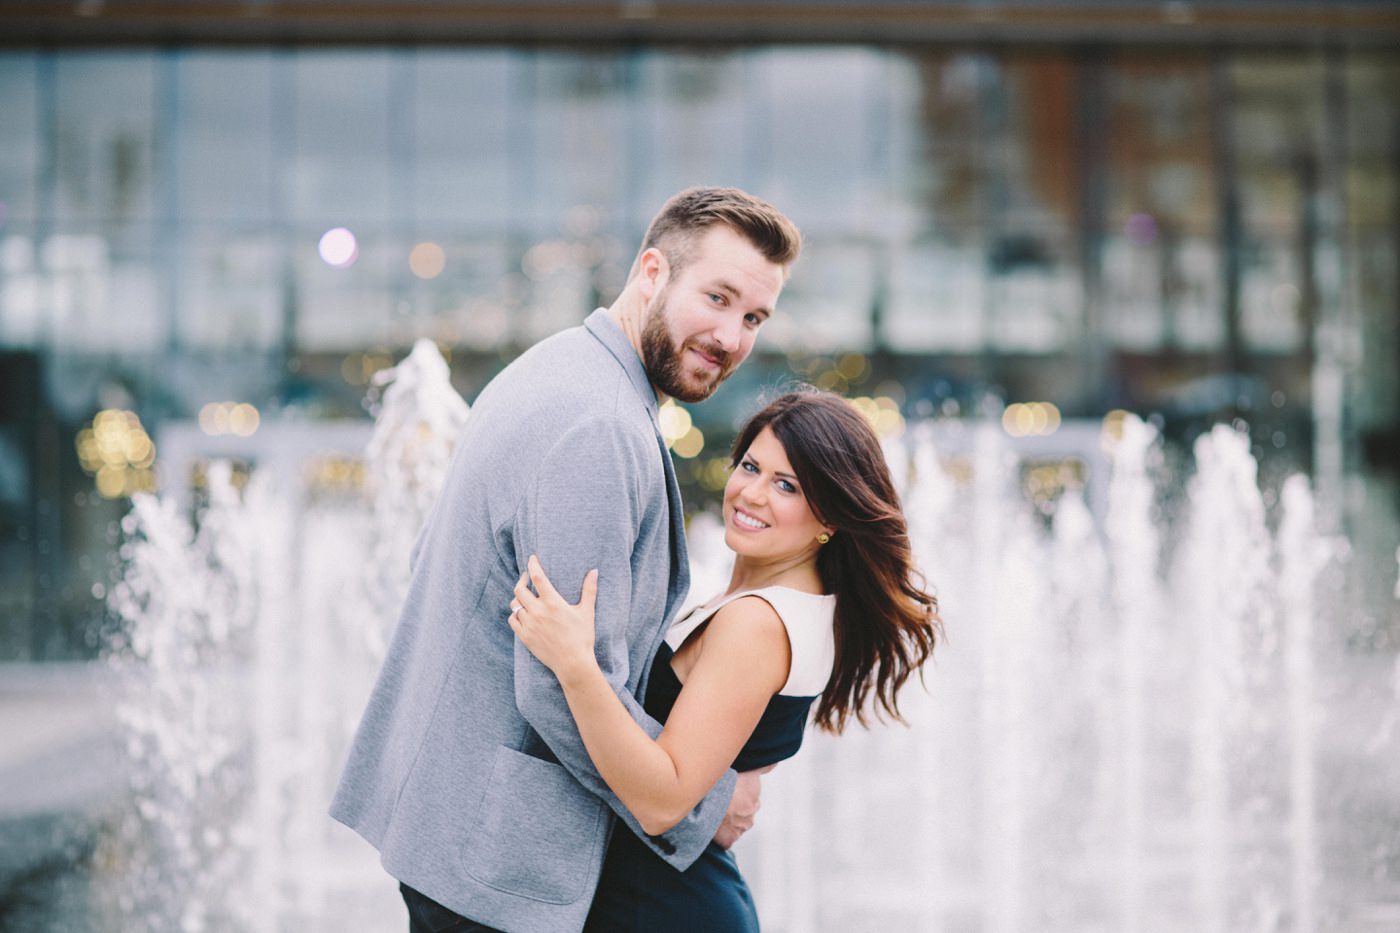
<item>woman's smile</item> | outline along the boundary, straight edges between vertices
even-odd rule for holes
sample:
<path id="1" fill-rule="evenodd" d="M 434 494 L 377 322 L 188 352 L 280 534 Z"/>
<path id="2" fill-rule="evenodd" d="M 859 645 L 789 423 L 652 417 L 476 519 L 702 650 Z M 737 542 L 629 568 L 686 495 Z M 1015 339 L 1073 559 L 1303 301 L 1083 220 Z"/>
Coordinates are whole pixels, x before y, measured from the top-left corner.
<path id="1" fill-rule="evenodd" d="M 733 514 L 733 523 L 743 530 L 757 531 L 765 529 L 769 527 L 768 523 L 763 522 L 744 510 L 735 507 Z"/>

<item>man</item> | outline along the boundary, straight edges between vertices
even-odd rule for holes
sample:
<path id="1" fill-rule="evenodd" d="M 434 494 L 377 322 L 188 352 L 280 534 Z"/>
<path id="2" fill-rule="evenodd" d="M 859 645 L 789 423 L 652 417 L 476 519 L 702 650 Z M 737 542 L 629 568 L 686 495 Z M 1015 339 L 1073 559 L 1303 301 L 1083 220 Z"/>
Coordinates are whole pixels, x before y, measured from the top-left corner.
<path id="1" fill-rule="evenodd" d="M 713 838 L 727 847 L 747 828 L 757 807 L 758 776 L 728 773 L 680 825 L 649 838 L 603 782 L 585 751 L 556 679 L 515 640 L 507 621 L 512 588 L 536 553 L 566 597 L 576 601 L 587 570 L 598 568 L 597 653 L 609 680 L 635 718 L 655 737 L 661 730 L 639 704 L 651 660 L 689 585 L 681 506 L 670 458 L 655 423 L 660 395 L 691 402 L 704 400 L 747 357 L 801 247 L 797 229 L 770 205 L 735 189 L 685 190 L 668 201 L 650 226 L 625 288 L 612 306 L 531 348 L 488 384 L 475 402 L 439 500 L 415 549 L 411 586 L 396 633 L 352 747 L 331 813 L 378 847 L 385 869 L 400 881 L 413 930 L 506 930 L 518 933 L 578 931 L 584 924 L 616 816 L 678 870 L 687 867 Z"/>

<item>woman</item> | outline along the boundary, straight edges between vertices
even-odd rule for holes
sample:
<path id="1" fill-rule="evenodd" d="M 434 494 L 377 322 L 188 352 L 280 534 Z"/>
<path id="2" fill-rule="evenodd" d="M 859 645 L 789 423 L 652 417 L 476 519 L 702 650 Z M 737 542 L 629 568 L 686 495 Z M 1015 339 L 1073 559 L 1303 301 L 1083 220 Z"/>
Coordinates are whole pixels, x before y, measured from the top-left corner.
<path id="1" fill-rule="evenodd" d="M 747 422 L 733 446 L 733 470 L 723 497 L 725 540 L 736 556 L 727 591 L 673 623 L 653 664 L 644 706 L 665 727 L 655 741 L 634 721 L 613 692 L 594 658 L 593 606 L 597 571 L 586 577 L 580 604 L 570 605 L 559 596 L 533 556 L 526 576 L 516 588 L 510 623 L 526 647 L 558 677 L 587 749 L 603 778 L 649 834 L 661 834 L 681 820 L 728 768 L 748 771 L 773 765 L 797 752 L 812 702 L 819 727 L 840 733 L 852 717 L 863 724 L 868 706 L 900 719 L 895 694 L 933 650 L 939 623 L 935 598 L 917 584 L 905 522 L 878 440 L 865 419 L 841 398 L 814 390 L 785 394 Z M 754 931 L 758 926 L 752 902 L 732 855 L 713 843 L 686 872 L 676 872 L 628 832 L 614 832 L 587 931 L 655 930 Z"/>

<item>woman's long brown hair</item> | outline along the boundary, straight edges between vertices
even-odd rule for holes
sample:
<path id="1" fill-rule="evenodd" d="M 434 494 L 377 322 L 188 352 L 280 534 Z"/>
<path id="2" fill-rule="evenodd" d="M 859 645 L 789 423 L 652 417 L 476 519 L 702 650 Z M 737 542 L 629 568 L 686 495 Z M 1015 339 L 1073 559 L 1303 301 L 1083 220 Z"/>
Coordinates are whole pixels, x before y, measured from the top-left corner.
<path id="1" fill-rule="evenodd" d="M 824 588 L 835 595 L 835 667 L 817 706 L 815 721 L 823 730 L 840 734 L 852 716 L 864 726 L 867 700 L 898 721 L 904 721 L 897 706 L 897 692 L 930 656 L 942 631 L 937 602 L 913 564 L 907 526 L 879 440 L 864 416 L 839 396 L 813 389 L 782 394 L 748 421 L 735 441 L 731 458 L 735 466 L 764 427 L 770 428 L 783 446 L 809 504 L 819 521 L 837 529 L 829 542 L 820 546 L 816 565 Z"/>

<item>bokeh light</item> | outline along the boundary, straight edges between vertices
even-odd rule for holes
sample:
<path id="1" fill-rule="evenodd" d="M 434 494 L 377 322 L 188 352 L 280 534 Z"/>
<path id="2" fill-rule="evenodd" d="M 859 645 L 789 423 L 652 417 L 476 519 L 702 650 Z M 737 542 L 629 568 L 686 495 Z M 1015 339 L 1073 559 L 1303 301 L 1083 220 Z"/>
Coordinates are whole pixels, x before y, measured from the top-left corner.
<path id="1" fill-rule="evenodd" d="M 1002 422 L 1004 430 L 1013 437 L 1044 436 L 1055 433 L 1061 425 L 1061 414 L 1054 404 L 1047 402 L 1029 402 L 1009 404 L 1002 413 Z"/>
<path id="2" fill-rule="evenodd" d="M 104 409 L 96 414 L 91 424 L 80 431 L 74 441 L 81 468 L 93 478 L 98 493 L 104 498 L 112 499 L 155 490 L 156 476 L 153 470 L 156 447 L 135 412 L 118 409 Z"/>
<path id="3" fill-rule="evenodd" d="M 438 244 L 431 242 L 423 242 L 416 245 L 410 253 L 409 264 L 412 271 L 417 277 L 424 279 L 433 279 L 440 275 L 445 267 L 446 258 L 444 250 Z"/>
<path id="4" fill-rule="evenodd" d="M 207 434 L 213 436 L 232 434 L 247 438 L 256 432 L 260 424 L 260 414 L 254 405 L 247 403 L 237 403 L 230 401 L 209 403 L 202 407 L 198 419 L 201 429 Z"/>
<path id="5" fill-rule="evenodd" d="M 693 423 L 689 411 L 677 404 L 673 400 L 669 400 L 661 406 L 658 415 L 658 422 L 662 435 L 668 446 L 674 447 L 675 443 L 685 436 L 691 431 Z"/>
<path id="6" fill-rule="evenodd" d="M 232 433 L 244 437 L 251 436 L 258 428 L 260 421 L 259 413 L 251 404 L 241 403 L 232 407 L 229 413 L 229 426 Z"/>
<path id="7" fill-rule="evenodd" d="M 688 459 L 696 456 L 703 450 L 704 442 L 704 435 L 698 427 L 691 426 L 685 434 L 674 442 L 672 449 L 677 456 Z"/>
<path id="8" fill-rule="evenodd" d="M 717 492 L 723 489 L 727 482 L 730 473 L 731 465 L 727 456 L 719 455 L 707 459 L 696 464 L 694 475 L 698 483 L 705 489 L 711 492 Z"/>
<path id="9" fill-rule="evenodd" d="M 1130 216 L 1124 224 L 1124 234 L 1131 243 L 1140 246 L 1147 246 L 1156 241 L 1158 233 L 1158 226 L 1152 215 L 1144 213 L 1137 213 Z"/>
<path id="10" fill-rule="evenodd" d="M 905 421 L 900 411 L 899 404 L 894 398 L 886 394 L 874 397 L 863 396 L 849 399 L 849 403 L 865 417 L 880 438 L 885 439 L 897 438 L 905 432 Z"/>
<path id="11" fill-rule="evenodd" d="M 326 231 L 321 237 L 318 244 L 318 252 L 322 260 L 333 267 L 344 268 L 353 264 L 358 256 L 358 246 L 354 234 L 346 228 L 338 227 Z"/>

